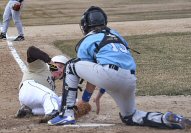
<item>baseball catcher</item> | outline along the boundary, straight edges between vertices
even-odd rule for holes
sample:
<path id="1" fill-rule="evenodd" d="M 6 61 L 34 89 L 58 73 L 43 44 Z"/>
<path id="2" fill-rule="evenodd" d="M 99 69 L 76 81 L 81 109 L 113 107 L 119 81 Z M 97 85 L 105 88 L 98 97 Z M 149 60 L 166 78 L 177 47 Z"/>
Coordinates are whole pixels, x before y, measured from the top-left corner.
<path id="1" fill-rule="evenodd" d="M 95 88 L 95 86 L 99 88 L 104 88 L 109 95 L 114 99 L 120 111 L 119 116 L 122 122 L 127 125 L 140 126 L 147 126 L 159 128 L 178 129 L 184 129 L 187 125 L 191 126 L 191 121 L 181 115 L 170 112 L 163 113 L 159 112 L 147 112 L 139 110 L 136 107 L 135 99 L 136 83 L 136 64 L 134 59 L 131 53 L 128 42 L 115 30 L 107 27 L 107 16 L 103 10 L 99 7 L 92 6 L 84 12 L 81 18 L 80 25 L 85 37 L 80 40 L 76 47 L 77 59 L 71 60 L 66 66 L 66 70 L 64 80 L 63 88 L 66 93 L 64 94 L 63 99 L 63 104 L 62 112 L 56 117 L 47 122 L 50 125 L 76 124 L 76 121 L 73 109 L 76 101 L 78 85 L 81 78 L 88 82 L 82 98 L 84 101 L 88 102 Z"/>

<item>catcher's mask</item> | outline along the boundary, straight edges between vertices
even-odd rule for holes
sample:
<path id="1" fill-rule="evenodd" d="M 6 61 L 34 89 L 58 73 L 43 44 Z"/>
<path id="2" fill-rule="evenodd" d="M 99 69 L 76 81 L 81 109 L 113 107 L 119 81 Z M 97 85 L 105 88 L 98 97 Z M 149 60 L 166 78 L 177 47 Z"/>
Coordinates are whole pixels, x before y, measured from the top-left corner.
<path id="1" fill-rule="evenodd" d="M 80 27 L 83 33 L 86 34 L 94 27 L 99 26 L 106 26 L 107 24 L 107 16 L 103 10 L 100 7 L 92 6 L 90 8 L 85 11 L 81 19 Z"/>

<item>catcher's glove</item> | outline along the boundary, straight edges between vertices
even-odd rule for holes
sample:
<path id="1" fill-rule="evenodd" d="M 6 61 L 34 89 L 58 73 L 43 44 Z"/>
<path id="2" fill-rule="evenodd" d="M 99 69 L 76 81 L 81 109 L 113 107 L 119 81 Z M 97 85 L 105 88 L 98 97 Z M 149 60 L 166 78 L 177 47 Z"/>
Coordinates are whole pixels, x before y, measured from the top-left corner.
<path id="1" fill-rule="evenodd" d="M 75 107 L 74 108 L 74 112 L 76 120 L 77 119 L 87 114 L 91 111 L 91 106 L 88 102 L 84 102 L 81 101 L 77 102 L 77 103 Z"/>
<path id="2" fill-rule="evenodd" d="M 19 11 L 21 7 L 21 3 L 15 3 L 12 8 L 13 10 L 18 11 Z"/>

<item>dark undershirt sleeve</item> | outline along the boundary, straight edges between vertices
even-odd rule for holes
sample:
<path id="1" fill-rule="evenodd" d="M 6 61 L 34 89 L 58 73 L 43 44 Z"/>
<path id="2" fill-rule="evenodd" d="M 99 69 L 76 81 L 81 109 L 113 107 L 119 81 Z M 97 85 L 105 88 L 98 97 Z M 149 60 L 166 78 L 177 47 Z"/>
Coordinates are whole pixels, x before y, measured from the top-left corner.
<path id="1" fill-rule="evenodd" d="M 30 63 L 38 59 L 39 59 L 45 62 L 45 63 L 49 63 L 51 60 L 51 59 L 48 54 L 42 51 L 38 48 L 37 48 L 34 46 L 30 46 L 27 51 L 27 62 Z"/>

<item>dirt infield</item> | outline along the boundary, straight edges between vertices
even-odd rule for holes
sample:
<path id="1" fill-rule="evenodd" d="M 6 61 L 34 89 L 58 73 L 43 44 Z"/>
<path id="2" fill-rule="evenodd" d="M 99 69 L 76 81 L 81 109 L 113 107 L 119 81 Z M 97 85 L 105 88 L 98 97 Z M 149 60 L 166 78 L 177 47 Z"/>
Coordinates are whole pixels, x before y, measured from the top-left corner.
<path id="1" fill-rule="evenodd" d="M 106 127 L 77 127 L 49 126 L 46 124 L 39 124 L 38 121 L 39 117 L 26 118 L 22 119 L 16 119 L 14 116 L 19 107 L 18 94 L 19 90 L 18 87 L 22 77 L 22 72 L 13 57 L 8 46 L 7 41 L 0 40 L 0 88 L 0 133 L 24 133 L 28 132 L 35 133 L 44 132 L 49 133 L 56 132 L 60 133 L 67 132 L 76 133 L 74 132 L 85 133 L 90 133 L 94 132 L 99 133 L 139 133 L 143 132 L 148 133 L 190 133 L 191 130 L 171 130 L 157 129 L 146 127 L 125 126 L 120 120 L 118 115 L 119 111 L 117 106 L 108 94 L 105 94 L 102 100 L 101 107 L 102 105 L 100 115 L 96 115 L 94 103 L 91 100 L 92 110 L 88 115 L 76 121 L 79 123 L 88 123 L 115 124 L 114 126 Z M 78 25 L 79 24 L 68 24 L 66 25 L 56 25 L 34 26 L 24 26 L 26 40 L 22 42 L 14 42 L 13 45 L 16 50 L 23 61 L 26 61 L 26 50 L 29 46 L 34 45 L 50 54 L 50 57 L 61 53 L 61 51 L 55 48 L 52 43 L 53 41 L 63 39 L 77 39 L 83 36 Z M 191 18 L 181 18 L 179 19 L 149 20 L 150 21 L 135 21 L 113 22 L 109 23 L 110 26 L 116 29 L 125 36 L 128 35 L 153 34 L 158 33 L 181 32 L 191 32 Z M 173 111 L 184 115 L 191 118 L 191 96 L 144 96 L 137 96 L 137 108 L 146 111 L 160 111 L 164 112 L 169 111 Z M 190 6 L 185 0 L 179 5 L 175 3 L 170 4 L 170 9 L 177 8 L 180 10 L 184 8 L 189 10 Z M 167 6 L 162 6 L 158 5 L 149 5 L 150 10 L 167 10 Z M 8 32 L 9 36 L 16 36 L 16 27 L 11 27 Z M 61 95 L 61 81 L 59 81 L 57 87 L 57 93 Z M 130 11 L 134 10 L 135 6 L 127 6 L 127 10 Z M 144 6 L 148 7 L 148 4 L 143 6 L 138 6 L 140 11 L 145 10 Z M 107 2 L 102 3 L 107 7 Z M 32 3 L 35 5 L 33 1 L 29 1 L 27 2 Z M 102 4 L 100 0 L 97 5 Z M 88 4 L 93 4 L 93 0 Z M 81 96 L 81 92 L 79 92 L 79 97 Z M 29 5 L 29 9 L 33 9 Z M 61 10 L 61 14 L 65 15 Z M 42 5 L 44 3 L 38 2 Z M 78 3 L 74 6 L 77 7 Z M 81 9 L 86 6 L 82 6 Z M 110 8 L 106 9 L 110 11 Z M 38 12 L 36 12 L 36 13 L 38 17 Z M 116 20 L 115 17 L 112 19 Z"/>
<path id="2" fill-rule="evenodd" d="M 148 133 L 156 132 L 161 133 L 169 133 L 167 132 L 179 133 L 179 130 L 157 130 L 152 128 L 144 127 L 132 127 L 123 125 L 120 120 L 118 114 L 118 109 L 116 105 L 107 93 L 103 98 L 102 103 L 102 108 L 100 116 L 95 114 L 95 106 L 92 102 L 93 109 L 90 114 L 77 121 L 80 123 L 104 123 L 115 124 L 115 126 L 109 127 L 96 127 L 76 128 L 57 126 L 59 127 L 51 127 L 44 124 L 38 124 L 37 121 L 39 117 L 30 118 L 22 119 L 17 119 L 13 117 L 19 107 L 18 94 L 18 86 L 21 79 L 22 73 L 18 65 L 13 58 L 7 45 L 7 41 L 0 41 L 1 44 L 0 49 L 1 70 L 0 68 L 1 75 L 0 80 L 1 84 L 0 88 L 1 94 L 0 92 L 1 105 L 0 120 L 1 118 L 0 127 L 1 127 L 0 132 L 12 132 L 16 133 L 25 132 L 39 132 L 43 131 L 48 132 L 90 132 L 112 132 L 110 133 L 119 132 L 127 132 L 131 133 L 136 132 L 140 132 L 144 131 Z M 17 51 L 23 61 L 25 61 L 26 55 L 26 50 L 30 45 L 34 45 L 44 50 L 52 56 L 61 52 L 52 45 L 53 40 L 66 39 L 78 38 L 81 36 L 81 32 L 78 27 L 78 25 L 61 25 L 59 26 L 51 26 L 25 27 L 26 36 L 26 40 L 22 42 L 18 42 L 13 44 Z M 128 23 L 112 23 L 111 25 L 119 30 L 124 36 L 126 33 L 124 29 L 120 29 L 120 25 L 126 25 L 126 27 L 130 27 L 135 30 L 127 30 L 131 35 L 146 32 L 149 34 L 164 32 L 177 32 L 173 30 L 175 29 L 179 32 L 191 31 L 189 27 L 191 27 L 190 19 L 179 19 L 175 20 L 149 21 L 132 22 L 132 23 L 126 22 Z M 137 97 L 137 107 L 146 111 L 169 111 L 169 110 L 181 113 L 189 117 L 191 116 L 191 107 L 190 109 L 191 97 L 189 96 L 186 97 L 182 96 L 169 97 L 165 96 L 158 96 L 154 97 L 149 96 L 145 97 Z M 144 26 L 140 29 L 135 27 L 141 26 L 142 24 L 149 25 L 154 27 L 157 26 L 159 30 L 153 30 L 148 26 Z M 15 35 L 15 28 L 10 28 L 9 35 Z M 175 25 L 171 25 L 170 21 L 177 21 L 178 27 Z M 60 95 L 60 87 L 58 84 L 58 92 Z M 62 30 L 67 31 L 69 30 L 71 32 L 62 32 Z M 57 29 L 54 33 L 52 29 Z"/>

